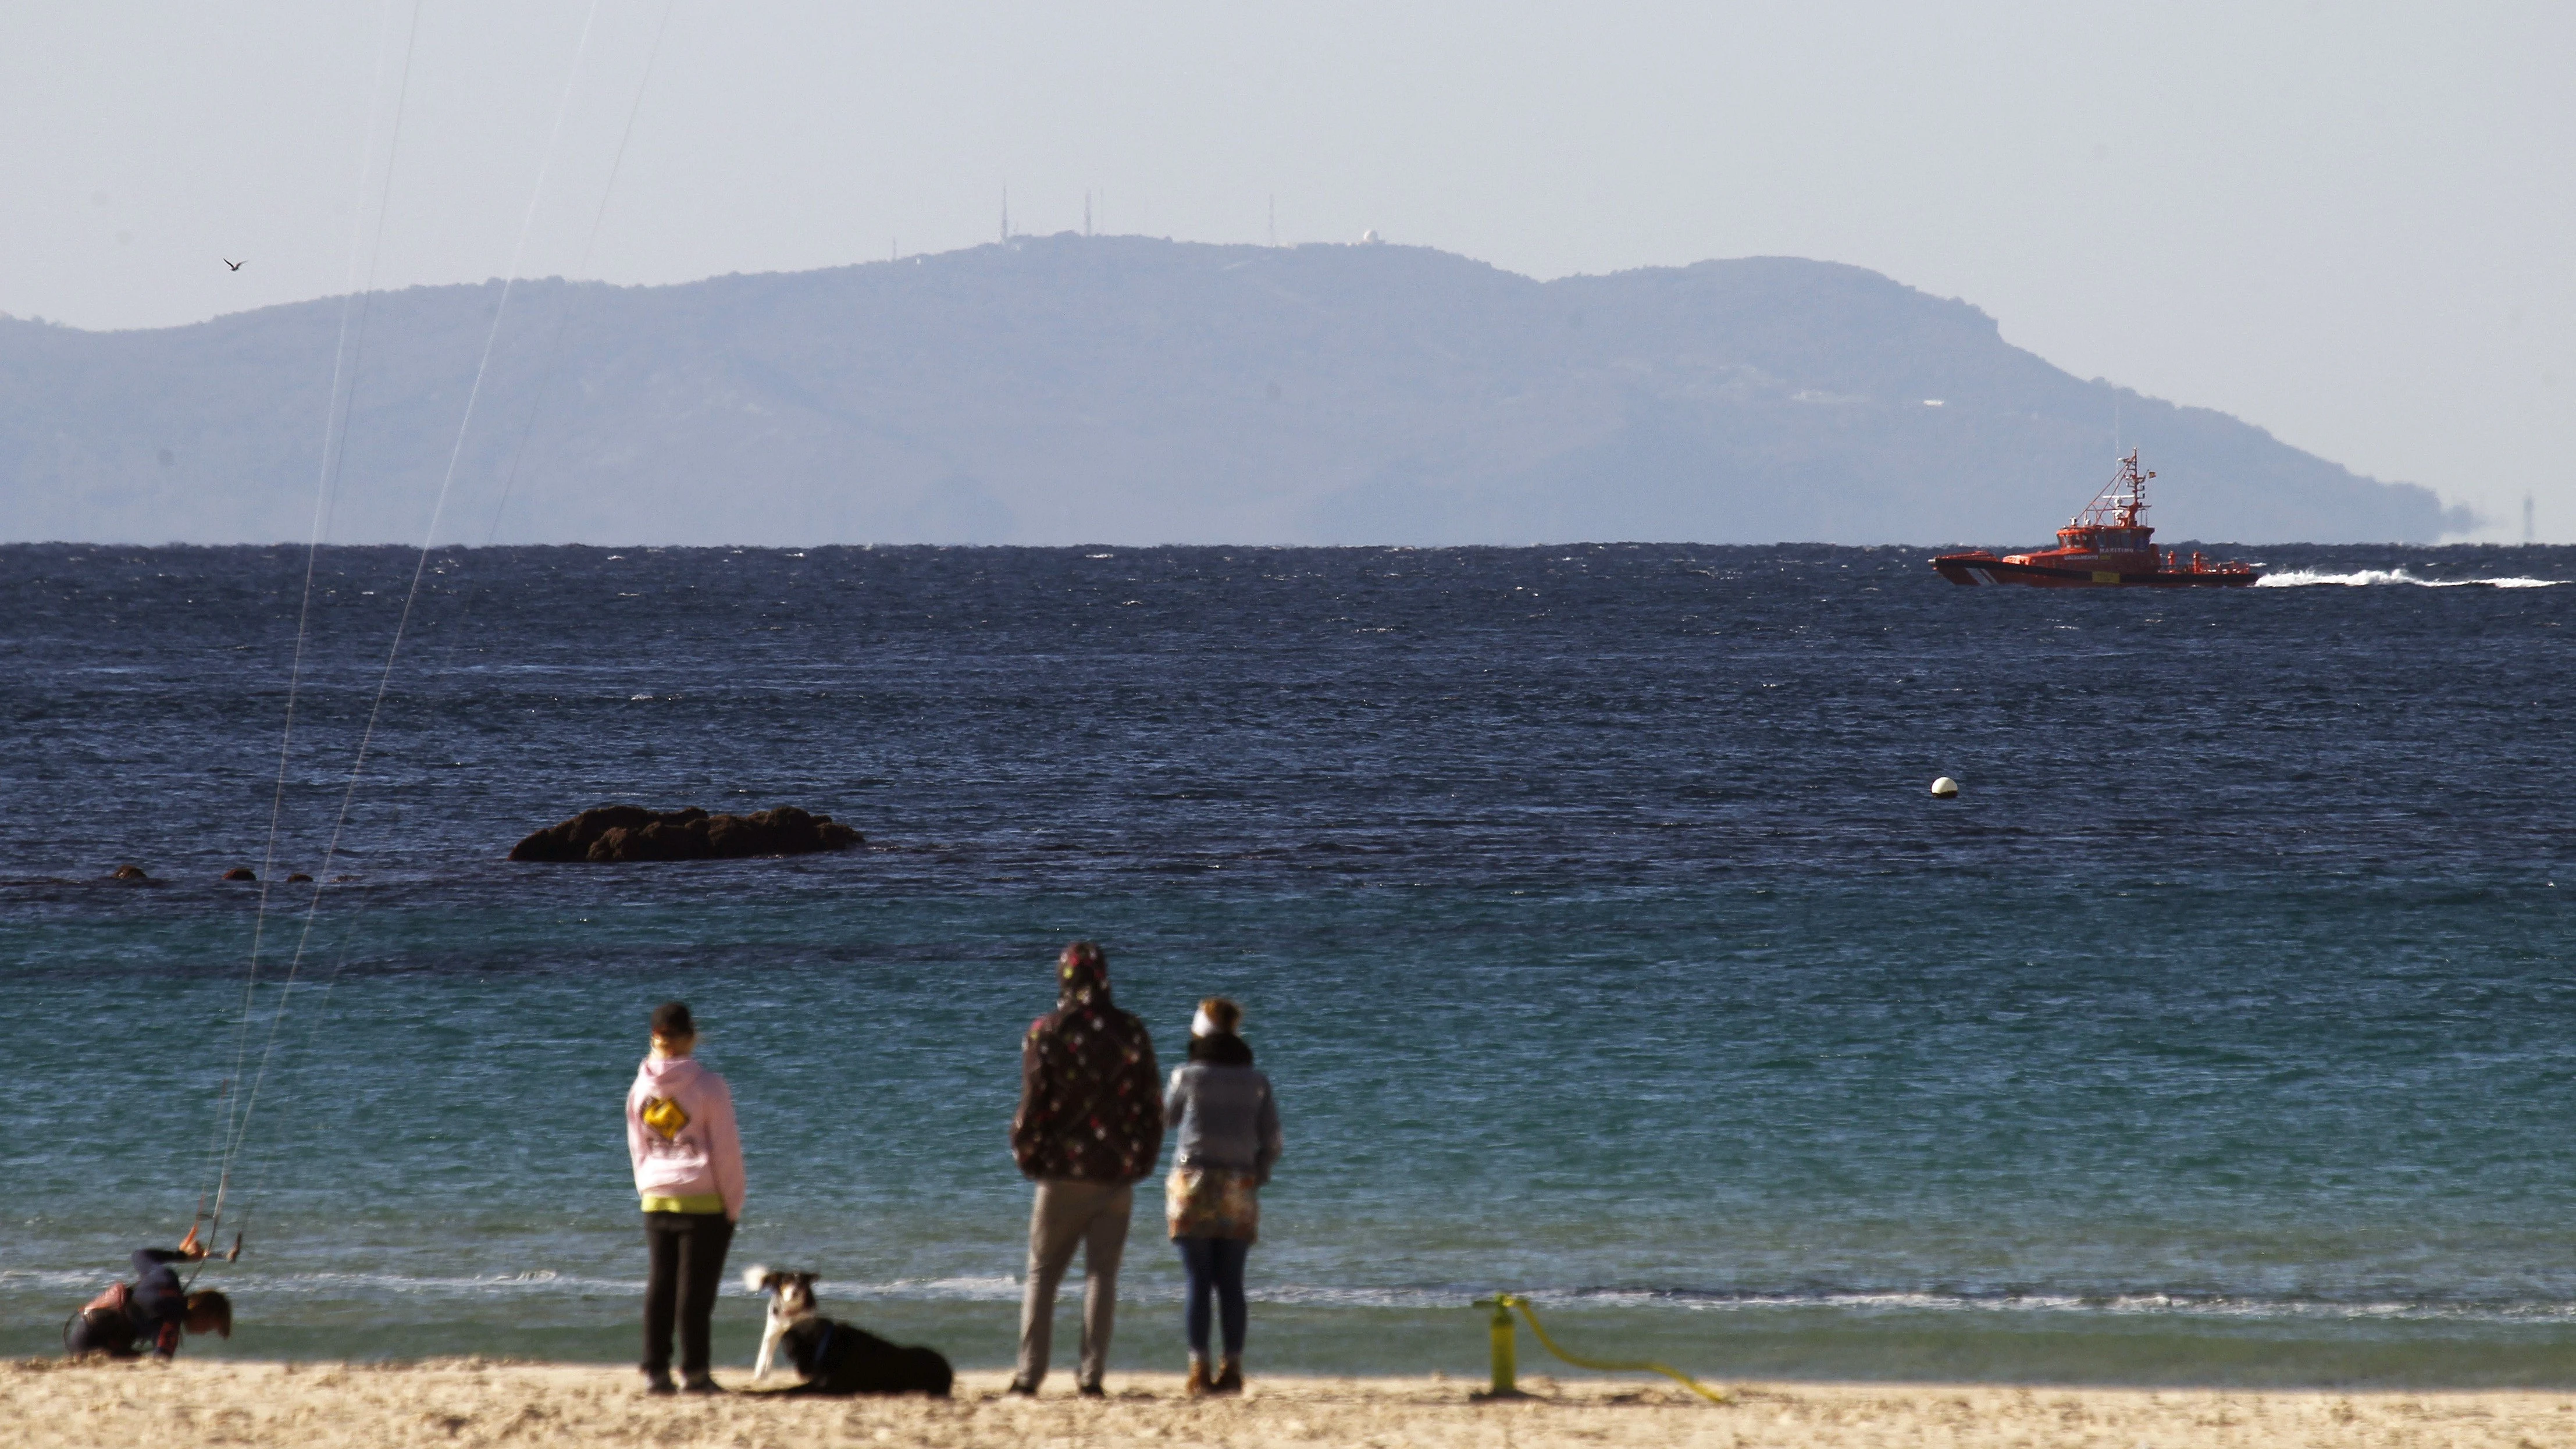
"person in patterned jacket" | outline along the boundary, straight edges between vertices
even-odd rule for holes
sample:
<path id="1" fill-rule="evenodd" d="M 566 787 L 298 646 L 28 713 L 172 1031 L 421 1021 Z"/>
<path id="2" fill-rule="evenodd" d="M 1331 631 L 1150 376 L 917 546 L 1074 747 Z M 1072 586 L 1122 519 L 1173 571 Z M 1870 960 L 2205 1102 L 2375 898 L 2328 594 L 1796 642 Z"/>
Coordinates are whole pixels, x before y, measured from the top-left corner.
<path id="1" fill-rule="evenodd" d="M 1142 1021 L 1112 1003 L 1105 954 L 1095 942 L 1076 941 L 1058 959 L 1058 1007 L 1032 1024 L 1023 1040 L 1023 1091 L 1010 1135 L 1019 1170 L 1037 1183 L 1032 1212 L 1017 1365 L 1011 1391 L 1034 1396 L 1049 1370 L 1055 1296 L 1077 1246 L 1085 1253 L 1086 1282 L 1077 1387 L 1085 1396 L 1099 1396 L 1114 1323 L 1117 1275 L 1129 1226 L 1133 1183 L 1152 1174 L 1160 1154 L 1164 1129 L 1162 1086 L 1149 1034 Z"/>

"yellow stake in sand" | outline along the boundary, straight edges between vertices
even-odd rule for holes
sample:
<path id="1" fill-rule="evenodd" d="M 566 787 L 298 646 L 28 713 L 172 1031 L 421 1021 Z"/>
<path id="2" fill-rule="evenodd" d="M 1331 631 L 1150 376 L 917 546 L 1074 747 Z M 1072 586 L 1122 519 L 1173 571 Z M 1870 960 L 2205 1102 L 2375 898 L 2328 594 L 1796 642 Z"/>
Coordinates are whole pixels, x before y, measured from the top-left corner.
<path id="1" fill-rule="evenodd" d="M 1510 1312 L 1517 1308 L 1544 1347 L 1557 1358 L 1575 1366 L 1603 1372 L 1655 1372 L 1670 1377 L 1712 1403 L 1721 1404 L 1728 1402 L 1724 1392 L 1706 1387 L 1689 1376 L 1662 1363 L 1647 1361 L 1611 1361 L 1587 1359 L 1567 1352 L 1550 1337 L 1533 1312 L 1529 1300 L 1519 1295 L 1500 1293 L 1489 1299 L 1475 1300 L 1474 1307 L 1491 1309 L 1492 1379 L 1491 1389 L 1477 1398 L 1528 1398 L 1516 1385 L 1516 1328 Z"/>

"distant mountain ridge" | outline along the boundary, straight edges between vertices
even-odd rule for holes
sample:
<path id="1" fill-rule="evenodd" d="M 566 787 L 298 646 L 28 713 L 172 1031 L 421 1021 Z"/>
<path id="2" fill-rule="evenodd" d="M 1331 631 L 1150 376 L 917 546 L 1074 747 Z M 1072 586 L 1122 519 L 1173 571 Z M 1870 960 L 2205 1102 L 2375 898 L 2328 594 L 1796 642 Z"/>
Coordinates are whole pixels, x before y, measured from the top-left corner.
<path id="1" fill-rule="evenodd" d="M 2473 522 L 2423 487 L 2367 480 L 2232 418 L 2077 379 L 2001 339 L 1993 318 L 1853 266 L 1761 257 L 1540 282 L 1432 249 L 1376 245 L 1267 248 L 1059 234 L 892 262 L 652 287 L 519 283 L 439 525 L 440 541 L 652 543 L 1534 543 L 1575 541 L 2041 543 L 2110 473 L 2113 417 L 2158 475 L 2153 519 L 2165 541 L 2429 541 Z M 104 333 L 0 319 L 0 539 L 218 543 L 302 540 L 311 524 L 341 300 L 323 298 L 170 329 Z M 428 521 L 501 284 L 415 288 L 368 299 L 339 489 L 327 505 L 329 538 L 418 542 Z"/>

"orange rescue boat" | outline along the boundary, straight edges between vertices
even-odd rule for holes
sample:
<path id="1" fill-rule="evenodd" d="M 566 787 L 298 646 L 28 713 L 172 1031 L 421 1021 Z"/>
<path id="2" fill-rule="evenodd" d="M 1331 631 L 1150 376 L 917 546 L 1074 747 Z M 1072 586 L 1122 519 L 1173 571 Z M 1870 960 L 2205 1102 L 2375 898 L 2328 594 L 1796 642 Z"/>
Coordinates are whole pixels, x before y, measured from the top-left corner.
<path id="1" fill-rule="evenodd" d="M 2139 471 L 2135 449 L 2121 461 L 2119 472 L 2068 525 L 2058 530 L 2058 548 L 2002 556 L 1985 550 L 1937 556 L 1931 563 L 1942 576 L 1959 585 L 2014 584 L 2052 587 L 2238 587 L 2253 584 L 2260 576 L 2258 569 L 2238 561 L 2212 562 L 2196 551 L 2185 562 L 2172 549 L 2159 553 L 2151 544 L 2153 529 L 2143 522 L 2148 507 L 2143 483 L 2156 474 Z"/>

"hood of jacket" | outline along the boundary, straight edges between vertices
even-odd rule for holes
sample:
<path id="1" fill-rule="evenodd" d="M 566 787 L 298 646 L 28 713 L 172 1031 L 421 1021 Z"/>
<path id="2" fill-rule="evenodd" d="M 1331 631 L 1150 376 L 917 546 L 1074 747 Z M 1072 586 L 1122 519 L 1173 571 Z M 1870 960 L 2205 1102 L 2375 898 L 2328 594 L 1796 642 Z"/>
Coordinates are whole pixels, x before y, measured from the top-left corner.
<path id="1" fill-rule="evenodd" d="M 646 1057 L 639 1066 L 638 1081 L 657 1095 L 671 1095 L 697 1083 L 709 1072 L 694 1057 L 664 1058 Z"/>
<path id="2" fill-rule="evenodd" d="M 1059 1010 L 1089 1007 L 1107 1008 L 1113 1003 L 1105 961 L 1086 959 L 1059 962 Z"/>

